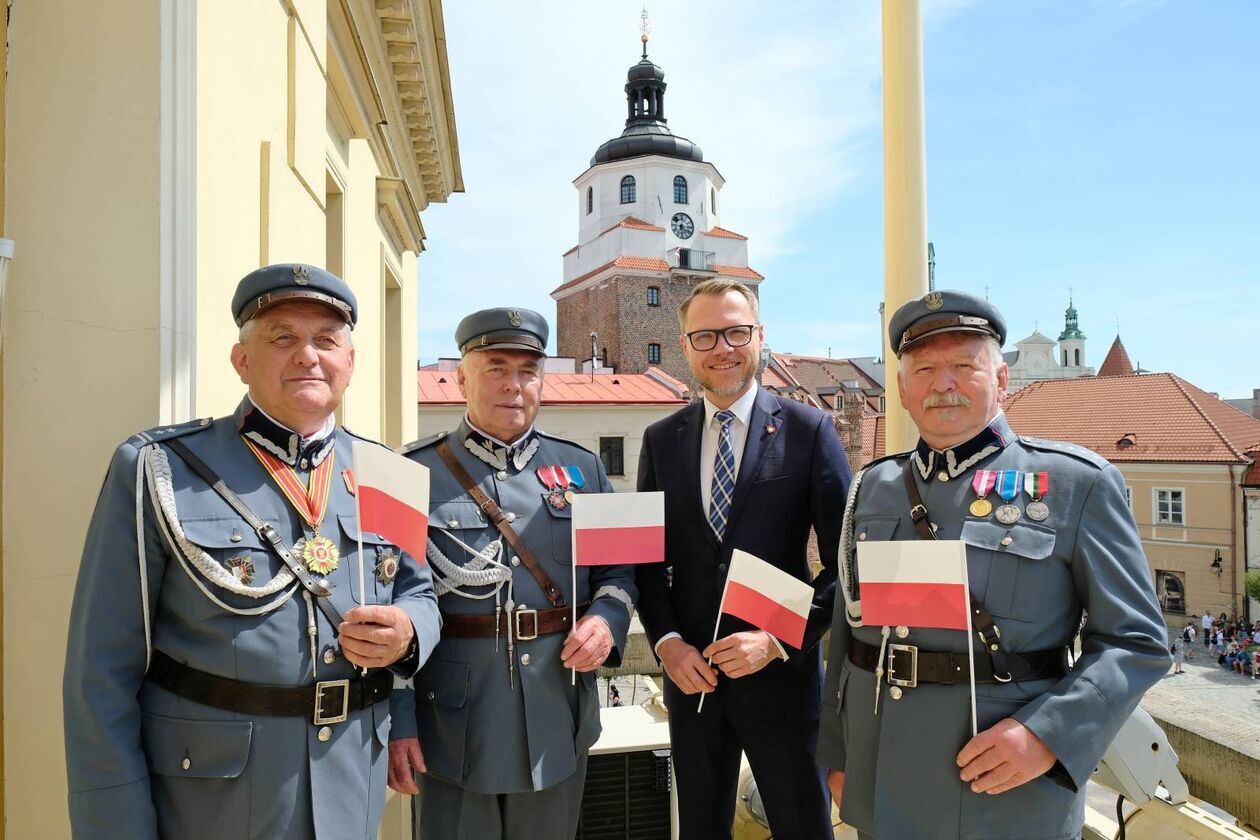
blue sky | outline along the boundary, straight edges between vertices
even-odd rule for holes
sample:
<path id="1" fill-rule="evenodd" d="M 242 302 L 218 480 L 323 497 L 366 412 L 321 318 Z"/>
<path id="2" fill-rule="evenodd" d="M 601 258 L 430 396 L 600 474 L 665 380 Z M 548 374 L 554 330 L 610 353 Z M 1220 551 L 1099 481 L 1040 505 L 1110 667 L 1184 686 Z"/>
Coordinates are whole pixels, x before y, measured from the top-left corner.
<path id="1" fill-rule="evenodd" d="M 1076 2 L 925 0 L 924 44 L 929 233 L 937 252 L 937 286 L 988 294 L 1008 318 L 1011 344 L 1037 329 L 1057 339 L 1071 289 L 1087 337 L 1086 364 L 1099 365 L 1118 331 L 1132 359 L 1151 371 L 1171 371 L 1205 389 L 1235 399 L 1260 386 L 1260 340 L 1255 303 L 1260 289 L 1260 67 L 1260 4 L 1248 0 Z M 696 142 L 724 176 L 723 225 L 749 236 L 750 264 L 766 276 L 761 292 L 768 344 L 776 351 L 841 356 L 878 354 L 878 306 L 883 289 L 880 19 L 875 0 L 798 0 L 773 6 L 749 0 L 695 0 L 682 4 L 650 4 L 650 56 L 666 71 L 669 127 Z M 420 258 L 418 354 L 423 361 L 454 354 L 452 331 L 462 314 L 489 305 L 525 306 L 555 319 L 549 292 L 561 282 L 561 254 L 577 242 L 577 203 L 571 181 L 585 170 L 596 147 L 623 128 L 625 70 L 638 59 L 638 1 L 552 0 L 543 4 L 445 2 L 446 30 L 466 192 L 423 213 L 428 249 Z"/>

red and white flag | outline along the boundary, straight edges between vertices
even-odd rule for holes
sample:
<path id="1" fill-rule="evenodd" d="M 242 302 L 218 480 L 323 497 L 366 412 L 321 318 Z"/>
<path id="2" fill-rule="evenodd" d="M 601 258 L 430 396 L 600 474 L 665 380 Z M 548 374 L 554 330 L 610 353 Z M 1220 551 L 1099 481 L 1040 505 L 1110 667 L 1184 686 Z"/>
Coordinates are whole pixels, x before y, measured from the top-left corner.
<path id="1" fill-rule="evenodd" d="M 642 493 L 580 493 L 575 495 L 572 502 L 573 561 L 576 566 L 616 565 L 664 562 L 664 492 L 647 492 Z"/>
<path id="2" fill-rule="evenodd" d="M 429 469 L 378 444 L 355 441 L 352 448 L 360 530 L 378 534 L 407 552 L 419 563 L 425 563 L 429 502 Z"/>
<path id="3" fill-rule="evenodd" d="M 867 626 L 899 626 L 970 630 L 970 615 L 965 544 L 960 541 L 915 541 L 860 542 L 857 547 L 862 623 Z"/>
<path id="4" fill-rule="evenodd" d="M 773 635 L 780 640 L 797 648 L 801 648 L 814 592 L 811 585 L 749 553 L 736 549 L 732 555 L 722 601 L 721 612 L 740 618 Z"/>

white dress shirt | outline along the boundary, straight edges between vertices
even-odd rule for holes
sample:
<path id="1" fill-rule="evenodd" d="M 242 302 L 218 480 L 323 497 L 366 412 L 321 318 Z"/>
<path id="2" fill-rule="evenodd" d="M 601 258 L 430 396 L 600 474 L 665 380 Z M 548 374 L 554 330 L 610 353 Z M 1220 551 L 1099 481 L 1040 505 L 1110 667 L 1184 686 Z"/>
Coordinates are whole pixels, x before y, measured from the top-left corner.
<path id="1" fill-rule="evenodd" d="M 701 433 L 700 458 L 700 492 L 705 521 L 701 527 L 711 528 L 708 519 L 715 462 L 721 430 L 721 422 L 714 417 L 720 409 L 712 403 L 707 395 L 702 399 L 705 417 Z M 734 456 L 734 472 L 737 482 L 748 435 L 749 425 L 758 390 L 755 384 L 726 409 L 736 415 L 730 426 L 730 439 Z M 778 658 L 787 659 L 786 651 L 772 634 L 768 634 L 777 650 Z M 654 649 L 658 651 L 661 643 L 671 638 L 680 637 L 677 632 L 668 632 L 658 641 Z"/>

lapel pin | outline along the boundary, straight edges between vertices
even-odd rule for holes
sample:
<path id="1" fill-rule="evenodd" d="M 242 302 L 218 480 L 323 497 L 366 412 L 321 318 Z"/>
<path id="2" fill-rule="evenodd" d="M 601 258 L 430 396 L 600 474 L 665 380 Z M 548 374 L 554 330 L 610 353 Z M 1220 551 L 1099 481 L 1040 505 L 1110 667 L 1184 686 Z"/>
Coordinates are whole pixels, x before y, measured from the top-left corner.
<path id="1" fill-rule="evenodd" d="M 768 424 L 764 427 L 767 434 L 772 434 L 777 431 L 777 427 L 773 424 Z"/>

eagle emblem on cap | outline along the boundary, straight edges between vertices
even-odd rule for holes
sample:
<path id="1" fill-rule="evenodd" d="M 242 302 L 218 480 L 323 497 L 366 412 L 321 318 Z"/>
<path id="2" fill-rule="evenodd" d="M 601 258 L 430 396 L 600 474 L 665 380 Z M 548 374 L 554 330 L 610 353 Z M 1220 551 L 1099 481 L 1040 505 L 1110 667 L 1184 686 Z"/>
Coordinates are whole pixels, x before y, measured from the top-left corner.
<path id="1" fill-rule="evenodd" d="M 943 295 L 939 292 L 933 292 L 928 293 L 921 300 L 930 311 L 935 311 L 940 309 L 943 305 Z"/>
<path id="2" fill-rule="evenodd" d="M 513 327 L 520 327 L 522 323 L 522 318 L 521 313 L 517 310 L 508 310 L 508 320 Z"/>
<path id="3" fill-rule="evenodd" d="M 307 285 L 310 281 L 310 277 L 309 268 L 304 265 L 294 265 L 293 270 L 294 282 L 299 285 Z"/>

